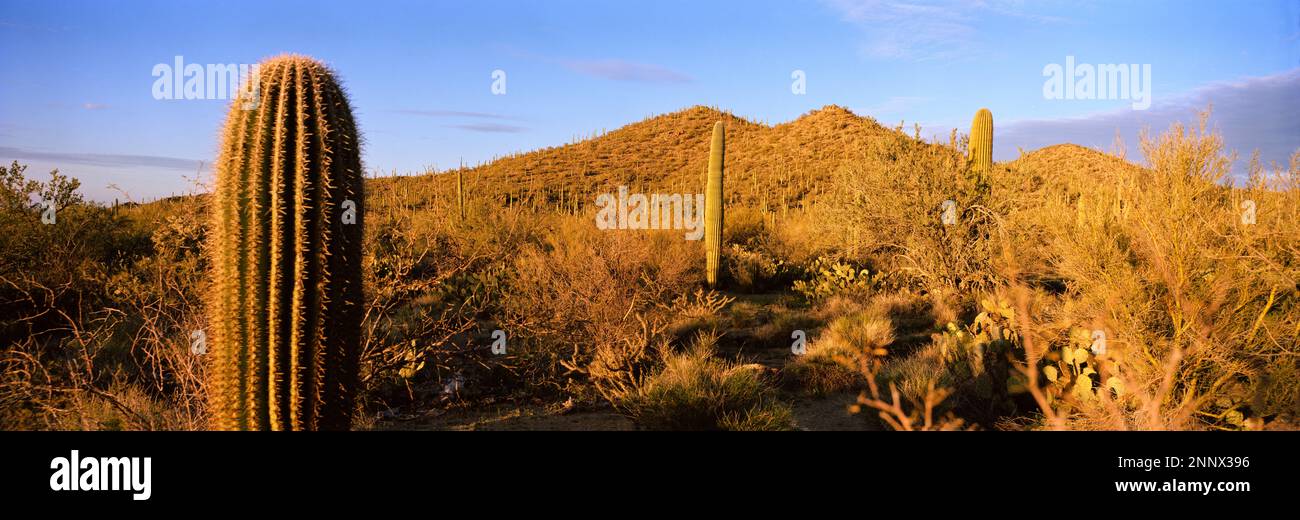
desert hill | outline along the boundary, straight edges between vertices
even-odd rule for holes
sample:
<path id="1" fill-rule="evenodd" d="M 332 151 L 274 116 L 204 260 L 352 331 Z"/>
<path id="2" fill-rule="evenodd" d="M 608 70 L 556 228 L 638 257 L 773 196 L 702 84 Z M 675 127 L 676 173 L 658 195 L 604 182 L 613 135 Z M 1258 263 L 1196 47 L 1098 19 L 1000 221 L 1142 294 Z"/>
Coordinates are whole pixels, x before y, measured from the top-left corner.
<path id="1" fill-rule="evenodd" d="M 594 194 L 613 190 L 623 183 L 635 190 L 683 192 L 697 190 L 707 163 L 709 140 L 714 122 L 721 120 L 726 124 L 727 153 L 726 162 L 728 197 L 767 205 L 796 202 L 822 188 L 830 174 L 862 157 L 871 141 L 887 136 L 903 136 L 900 132 L 838 106 L 830 105 L 806 114 L 793 121 L 772 125 L 758 123 L 709 107 L 697 106 L 639 121 L 601 135 L 570 144 L 506 156 L 486 164 L 464 169 L 465 178 L 472 191 L 502 193 L 509 197 L 527 197 L 527 193 L 544 193 L 549 200 L 592 200 Z M 428 175 L 405 179 L 378 179 L 382 182 L 427 182 Z"/>
<path id="2" fill-rule="evenodd" d="M 1073 144 L 1058 144 L 1032 151 L 1015 160 L 1007 162 L 1007 166 L 1013 169 L 1035 169 L 1044 171 L 1067 172 L 1077 175 L 1093 177 L 1107 172 L 1122 171 L 1132 174 L 1142 168 L 1108 153 Z"/>
<path id="3" fill-rule="evenodd" d="M 824 188 L 833 172 L 860 162 L 882 138 L 915 139 L 909 134 L 880 125 L 876 120 L 830 104 L 788 122 L 771 125 L 755 122 L 711 107 L 697 106 L 650 118 L 574 143 L 505 156 L 481 165 L 463 169 L 469 192 L 506 200 L 531 201 L 534 193 L 542 204 L 571 206 L 593 200 L 596 195 L 627 184 L 633 191 L 678 193 L 697 190 L 707 163 L 709 140 L 713 123 L 720 120 L 726 123 L 727 152 L 726 161 L 728 199 L 755 206 L 794 207 Z M 1033 151 L 1004 165 L 1012 169 L 1030 169 L 1048 174 L 1052 172 L 1072 172 L 1075 176 L 1115 171 L 1115 163 L 1138 168 L 1106 153 L 1065 143 Z M 419 194 L 431 182 L 455 183 L 452 175 L 422 176 L 375 180 L 381 187 Z"/>

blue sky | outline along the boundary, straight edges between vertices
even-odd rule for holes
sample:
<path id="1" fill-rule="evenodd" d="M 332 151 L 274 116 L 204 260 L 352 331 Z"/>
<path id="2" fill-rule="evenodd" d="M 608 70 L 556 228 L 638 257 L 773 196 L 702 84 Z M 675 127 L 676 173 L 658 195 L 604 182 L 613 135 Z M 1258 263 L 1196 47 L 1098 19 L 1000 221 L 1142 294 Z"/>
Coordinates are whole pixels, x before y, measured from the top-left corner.
<path id="1" fill-rule="evenodd" d="M 187 192 L 201 161 L 211 162 L 227 106 L 224 100 L 155 100 L 152 68 L 182 55 L 186 63 L 252 63 L 283 51 L 312 55 L 334 66 L 347 86 L 366 142 L 364 161 L 370 170 L 409 172 L 488 160 L 497 155 L 562 144 L 587 134 L 697 104 L 718 106 L 750 119 L 781 123 L 826 104 L 838 104 L 888 123 L 921 123 L 927 136 L 965 127 L 978 107 L 989 107 L 995 115 L 997 160 L 1013 159 L 1018 151 L 1066 141 L 1108 149 L 1118 129 L 1134 153 L 1139 128 L 1163 129 L 1211 103 L 1226 143 L 1244 153 L 1259 147 L 1266 160 L 1282 161 L 1300 145 L 1300 0 L 1184 1 L 981 1 L 895 2 L 875 0 L 613 1 L 331 2 L 0 1 L 0 161 L 20 160 L 39 173 L 56 167 L 81 179 L 88 195 L 101 201 L 123 196 L 106 187 L 114 183 L 138 200 Z M 1150 64 L 1153 107 L 1137 112 L 1128 100 L 1045 100 L 1043 68 L 1070 56 L 1086 64 Z M 506 71 L 506 95 L 492 95 L 492 70 Z M 807 74 L 806 95 L 791 93 L 793 70 Z"/>

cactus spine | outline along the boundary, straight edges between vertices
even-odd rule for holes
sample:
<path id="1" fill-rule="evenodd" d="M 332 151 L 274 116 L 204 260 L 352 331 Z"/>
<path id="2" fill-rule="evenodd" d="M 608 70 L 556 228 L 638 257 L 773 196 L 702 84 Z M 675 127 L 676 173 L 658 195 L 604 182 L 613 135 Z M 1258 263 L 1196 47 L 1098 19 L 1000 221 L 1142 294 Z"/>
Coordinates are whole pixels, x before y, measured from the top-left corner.
<path id="1" fill-rule="evenodd" d="M 721 245 L 724 214 L 723 201 L 723 183 L 725 147 L 723 122 L 717 121 L 713 128 L 708 167 L 705 196 L 705 232 L 704 236 L 706 255 L 706 281 L 710 287 L 716 287 L 721 263 Z"/>
<path id="2" fill-rule="evenodd" d="M 993 123 L 991 112 L 986 108 L 981 108 L 974 117 L 971 130 L 969 148 L 969 159 L 972 165 L 972 170 L 981 182 L 987 182 L 988 178 L 992 171 L 992 157 Z"/>
<path id="3" fill-rule="evenodd" d="M 259 430 L 347 429 L 350 425 L 358 368 L 362 289 L 363 193 L 359 141 L 348 100 L 329 69 L 309 57 L 286 55 L 265 60 L 250 81 L 257 89 L 243 94 L 231 107 L 222 136 L 214 199 L 212 308 L 214 381 L 211 396 L 215 426 L 220 429 Z"/>

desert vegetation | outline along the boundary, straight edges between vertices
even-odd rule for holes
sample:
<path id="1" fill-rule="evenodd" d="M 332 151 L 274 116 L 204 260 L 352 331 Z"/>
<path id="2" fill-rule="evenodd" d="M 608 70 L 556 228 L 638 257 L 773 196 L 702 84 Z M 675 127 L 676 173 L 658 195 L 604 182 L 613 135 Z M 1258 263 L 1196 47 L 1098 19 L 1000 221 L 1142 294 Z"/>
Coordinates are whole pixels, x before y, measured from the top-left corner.
<path id="1" fill-rule="evenodd" d="M 523 428 L 575 428 L 724 430 L 855 429 L 1259 429 L 1296 427 L 1300 391 L 1300 149 L 1286 166 L 1249 162 L 1247 179 L 1228 179 L 1235 157 L 1203 119 L 1143 137 L 1140 160 L 1072 145 L 1046 147 L 1001 164 L 991 162 L 992 113 L 979 111 L 970 134 L 932 139 L 830 106 L 783 124 L 766 125 L 703 106 L 658 116 L 566 145 L 507 156 L 480 166 L 364 180 L 364 227 L 357 264 L 356 324 L 336 333 L 355 334 L 355 400 L 309 396 L 326 390 L 304 379 L 303 402 L 345 402 L 352 429 Z M 222 350 L 229 325 L 226 276 L 231 235 L 216 213 L 231 211 L 229 184 L 147 204 L 104 205 L 80 199 L 77 182 L 56 173 L 42 182 L 15 162 L 2 173 L 0 233 L 0 422 L 4 429 L 206 429 L 233 425 L 223 397 L 241 363 Z M 686 241 L 679 230 L 600 230 L 593 224 L 593 200 L 621 184 L 643 192 L 705 193 L 716 205 L 720 237 Z M 45 224 L 37 201 L 56 201 L 57 222 Z M 208 336 L 207 353 L 195 348 L 196 331 Z"/>

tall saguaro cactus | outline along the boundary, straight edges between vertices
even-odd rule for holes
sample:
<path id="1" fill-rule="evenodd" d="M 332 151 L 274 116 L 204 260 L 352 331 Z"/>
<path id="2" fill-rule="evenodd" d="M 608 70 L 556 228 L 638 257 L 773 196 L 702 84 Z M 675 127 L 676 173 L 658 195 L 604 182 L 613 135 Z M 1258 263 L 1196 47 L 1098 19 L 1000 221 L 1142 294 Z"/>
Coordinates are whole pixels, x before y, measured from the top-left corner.
<path id="1" fill-rule="evenodd" d="M 724 125 L 722 121 L 717 121 L 713 128 L 708 167 L 705 196 L 705 231 L 704 236 L 706 256 L 706 281 L 710 287 L 716 287 L 721 263 L 721 250 L 724 213 L 723 200 L 723 182 L 725 150 Z"/>
<path id="2" fill-rule="evenodd" d="M 463 178 L 463 165 L 462 168 L 457 170 L 456 185 L 458 209 L 459 213 L 459 219 L 464 222 L 465 214 L 464 183 Z"/>
<path id="3" fill-rule="evenodd" d="M 986 108 L 981 108 L 976 114 L 972 123 L 969 147 L 969 158 L 972 163 L 972 170 L 982 182 L 987 182 L 988 178 L 992 171 L 992 163 L 993 122 L 991 112 Z"/>
<path id="4" fill-rule="evenodd" d="M 285 54 L 260 63 L 252 92 L 232 105 L 222 136 L 214 200 L 212 309 L 214 386 L 211 397 L 216 426 L 221 429 L 256 430 L 348 429 L 355 395 L 362 311 L 363 182 L 358 135 L 347 97 L 328 68 L 311 58 Z"/>

